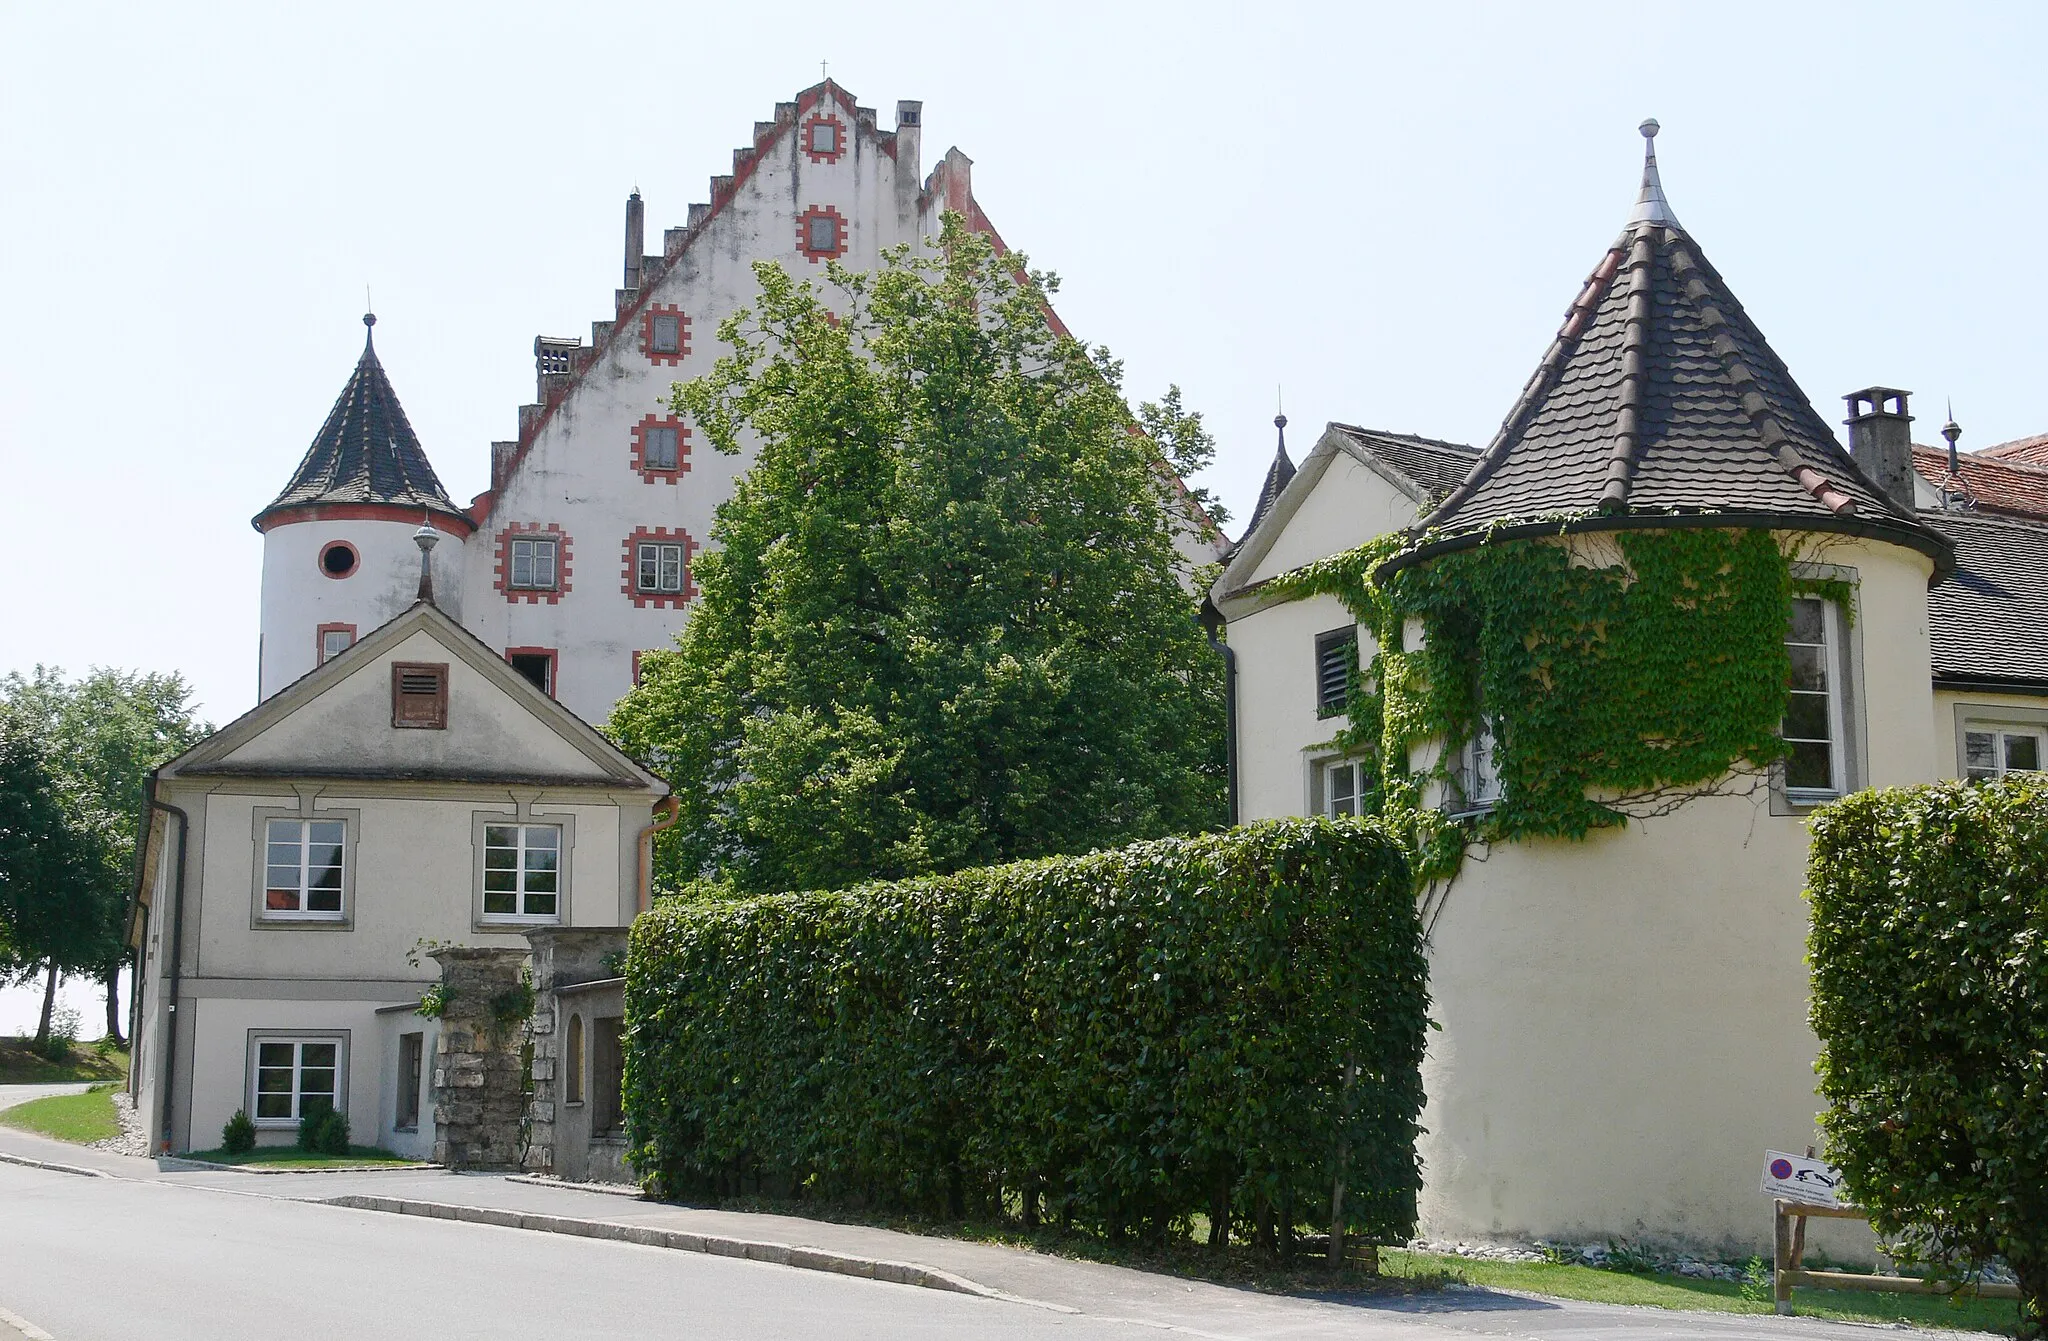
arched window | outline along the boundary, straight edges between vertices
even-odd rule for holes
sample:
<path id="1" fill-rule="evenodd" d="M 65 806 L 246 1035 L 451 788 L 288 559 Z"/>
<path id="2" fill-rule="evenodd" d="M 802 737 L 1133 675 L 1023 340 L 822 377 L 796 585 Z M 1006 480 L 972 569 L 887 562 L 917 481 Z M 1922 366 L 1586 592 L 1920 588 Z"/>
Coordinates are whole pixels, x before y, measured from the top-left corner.
<path id="1" fill-rule="evenodd" d="M 567 1051 L 566 1102 L 572 1104 L 582 1104 L 584 1095 L 584 1036 L 583 1023 L 579 1015 L 572 1015 L 568 1029 Z"/>

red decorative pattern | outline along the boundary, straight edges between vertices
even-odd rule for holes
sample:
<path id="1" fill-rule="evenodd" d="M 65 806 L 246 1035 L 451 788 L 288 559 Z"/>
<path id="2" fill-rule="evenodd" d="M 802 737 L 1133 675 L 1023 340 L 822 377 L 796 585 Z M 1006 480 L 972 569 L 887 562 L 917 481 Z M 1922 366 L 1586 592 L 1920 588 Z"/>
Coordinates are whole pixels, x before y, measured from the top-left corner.
<path id="1" fill-rule="evenodd" d="M 688 355 L 690 346 L 690 319 L 675 305 L 651 305 L 645 309 L 640 324 L 640 351 L 653 363 L 659 365 L 672 365 L 681 363 Z M 678 323 L 678 348 L 673 352 L 658 352 L 655 347 L 654 325 L 656 316 L 674 316 Z"/>
<path id="2" fill-rule="evenodd" d="M 834 206 L 812 206 L 803 212 L 797 222 L 797 244 L 800 251 L 812 262 L 836 258 L 844 254 L 848 247 L 848 222 Z M 812 244 L 812 220 L 820 218 L 830 219 L 834 243 L 828 248 L 814 248 Z"/>
<path id="3" fill-rule="evenodd" d="M 571 590 L 571 539 L 556 524 L 512 523 L 498 533 L 495 556 L 494 585 L 510 604 L 521 602 L 555 604 Z M 550 589 L 512 587 L 511 582 L 511 541 L 516 538 L 552 539 L 556 541 L 556 586 Z"/>
<path id="4" fill-rule="evenodd" d="M 800 143 L 804 153 L 814 162 L 830 163 L 838 161 L 844 155 L 847 145 L 846 125 L 834 115 L 821 113 L 812 116 L 803 123 Z M 816 127 L 829 127 L 831 131 L 831 148 L 824 150 L 818 149 L 815 144 Z"/>
<path id="5" fill-rule="evenodd" d="M 420 507 L 390 503 L 322 503 L 301 504 L 267 510 L 252 522 L 258 531 L 265 532 L 284 524 L 311 521 L 371 520 L 399 522 L 416 528 L 423 518 Z M 459 538 L 466 537 L 477 529 L 474 521 L 428 510 L 424 517 L 436 529 Z"/>
<path id="6" fill-rule="evenodd" d="M 644 528 L 635 529 L 626 539 L 623 546 L 622 593 L 629 597 L 636 608 L 681 608 L 696 596 L 691 560 L 699 545 L 684 529 Z M 653 592 L 640 590 L 637 584 L 638 546 L 643 543 L 680 544 L 683 548 L 684 566 L 681 591 L 676 592 Z"/>
<path id="7" fill-rule="evenodd" d="M 648 482 L 677 483 L 689 467 L 688 453 L 689 431 L 680 418 L 649 414 L 633 427 L 631 434 L 631 456 L 633 468 Z M 653 468 L 646 464 L 645 448 L 647 431 L 655 427 L 673 427 L 676 432 L 676 464 L 674 469 Z"/>

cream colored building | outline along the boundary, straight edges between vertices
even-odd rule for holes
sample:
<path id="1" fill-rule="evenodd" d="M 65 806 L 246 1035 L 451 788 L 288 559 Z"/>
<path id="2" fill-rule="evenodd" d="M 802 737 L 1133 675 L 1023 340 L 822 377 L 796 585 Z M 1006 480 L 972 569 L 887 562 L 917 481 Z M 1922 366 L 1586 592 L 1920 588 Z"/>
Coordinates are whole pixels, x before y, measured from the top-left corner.
<path id="1" fill-rule="evenodd" d="M 2024 553 L 2048 560 L 2038 527 L 1917 509 L 1905 393 L 1877 387 L 1850 396 L 1850 451 L 1845 451 L 1671 210 L 1649 153 L 1637 208 L 1568 311 L 1562 328 L 1493 442 L 1479 454 L 1433 443 L 1414 466 L 1417 441 L 1335 425 L 1277 493 L 1212 590 L 1237 667 L 1234 740 L 1241 818 L 1356 811 L 1361 760 L 1336 751 L 1348 671 L 1371 663 L 1372 641 L 1334 597 L 1276 598 L 1271 580 L 1395 530 L 1429 531 L 1392 563 L 1400 567 L 1498 536 L 1558 534 L 1580 563 L 1618 563 L 1611 531 L 1680 526 L 1768 530 L 1802 575 L 1847 598 L 1795 595 L 1786 638 L 1799 676 L 1787 732 L 1793 755 L 1765 777 L 1731 776 L 1693 790 L 1676 808 L 1586 837 L 1474 844 L 1455 878 L 1424 895 L 1434 1020 L 1425 1070 L 1423 1233 L 1442 1238 L 1653 1239 L 1747 1252 L 1769 1243 L 1770 1206 L 1757 1190 L 1765 1149 L 1800 1150 L 1819 1141 L 1805 962 L 1807 815 L 1847 791 L 1957 776 L 1969 758 L 2030 766 L 2047 737 L 2048 667 L 2032 667 L 2030 689 L 1997 679 L 2012 650 L 1981 646 L 1998 607 L 1969 611 L 1948 596 L 1973 582 L 2006 592 Z M 1481 742 L 1437 741 L 1410 758 L 1418 768 L 1455 749 L 1461 760 L 1433 802 L 1460 814 L 1484 811 L 1502 786 Z M 1867 1251 L 1868 1241 L 1837 1235 L 1822 1246 Z"/>
<path id="2" fill-rule="evenodd" d="M 528 949 L 524 933 L 542 927 L 624 927 L 642 905 L 649 824 L 667 788 L 424 598 L 155 773 L 134 937 L 140 960 L 134 1071 L 138 1107 L 167 1150 L 214 1149 L 231 1114 L 247 1110 L 263 1143 L 289 1142 L 309 1105 L 331 1104 L 349 1116 L 353 1140 L 423 1157 L 432 1149 L 435 1024 L 414 1009 L 440 973 L 422 951 L 443 943 Z"/>

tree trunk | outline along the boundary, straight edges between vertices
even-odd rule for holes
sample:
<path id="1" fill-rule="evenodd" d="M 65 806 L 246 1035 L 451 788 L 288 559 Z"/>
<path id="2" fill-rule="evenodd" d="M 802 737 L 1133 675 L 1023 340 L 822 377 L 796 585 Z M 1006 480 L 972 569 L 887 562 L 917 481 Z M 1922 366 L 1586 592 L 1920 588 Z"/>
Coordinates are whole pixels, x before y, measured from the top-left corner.
<path id="1" fill-rule="evenodd" d="M 59 981 L 59 967 L 54 959 L 49 963 L 44 997 L 34 1047 L 39 1051 L 46 1048 L 49 1040 L 55 999 Z"/>
<path id="2" fill-rule="evenodd" d="M 106 1035 L 112 1047 L 125 1048 L 126 1042 L 122 1035 L 122 1027 L 119 999 L 120 979 L 122 963 L 118 960 L 108 968 L 104 979 L 106 990 Z"/>
<path id="3" fill-rule="evenodd" d="M 2024 1297 L 2019 1304 L 2019 1324 L 2016 1335 L 2024 1341 L 2048 1336 L 2048 1259 L 2010 1260 Z"/>

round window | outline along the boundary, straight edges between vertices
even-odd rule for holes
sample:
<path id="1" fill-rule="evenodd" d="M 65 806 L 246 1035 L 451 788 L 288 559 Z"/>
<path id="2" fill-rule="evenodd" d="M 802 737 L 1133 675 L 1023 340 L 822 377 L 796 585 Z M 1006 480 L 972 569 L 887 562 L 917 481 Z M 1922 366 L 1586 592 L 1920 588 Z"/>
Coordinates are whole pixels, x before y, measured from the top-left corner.
<path id="1" fill-rule="evenodd" d="M 339 579 L 349 577 L 357 568 L 360 559 L 354 547 L 345 541 L 334 541 L 324 546 L 320 552 L 319 563 L 322 572 L 330 578 Z"/>

